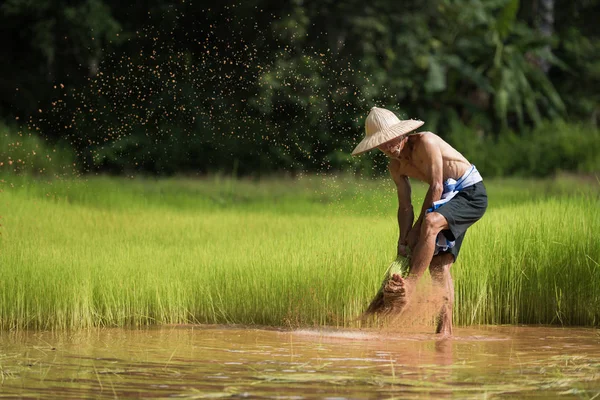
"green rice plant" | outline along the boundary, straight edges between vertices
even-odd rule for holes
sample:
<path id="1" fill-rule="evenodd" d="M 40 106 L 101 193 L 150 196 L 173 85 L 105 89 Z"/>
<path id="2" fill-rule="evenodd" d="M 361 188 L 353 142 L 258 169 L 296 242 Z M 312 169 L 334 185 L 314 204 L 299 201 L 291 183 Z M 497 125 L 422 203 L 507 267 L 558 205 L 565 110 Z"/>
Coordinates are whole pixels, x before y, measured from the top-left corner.
<path id="1" fill-rule="evenodd" d="M 37 180 L 6 176 L 1 185 L 0 270 L 0 329 L 53 329 L 181 323 L 232 323 L 281 326 L 352 325 L 378 289 L 387 266 L 395 257 L 397 234 L 395 190 L 389 180 L 358 181 L 347 177 L 308 177 L 297 180 L 248 181 L 172 179 L 168 180 L 93 178 L 86 180 Z M 600 317 L 600 244 L 595 238 L 600 225 L 599 188 L 588 182 L 563 185 L 562 181 L 525 181 L 506 180 L 487 182 L 491 206 L 483 219 L 469 230 L 458 261 L 452 268 L 456 286 L 455 320 L 459 325 L 513 323 L 597 325 Z M 422 202 L 424 188 L 416 185 L 412 201 Z"/>
<path id="2" fill-rule="evenodd" d="M 570 325 L 597 325 L 600 320 L 600 296 L 596 283 L 600 277 L 600 247 L 594 233 L 600 224 L 599 203 L 598 196 L 569 198 L 551 198 L 543 202 L 493 209 L 467 234 L 466 243 L 474 243 L 463 250 L 459 264 L 453 267 L 458 289 L 457 296 L 458 321 L 462 324 L 483 323 L 552 323 Z"/>

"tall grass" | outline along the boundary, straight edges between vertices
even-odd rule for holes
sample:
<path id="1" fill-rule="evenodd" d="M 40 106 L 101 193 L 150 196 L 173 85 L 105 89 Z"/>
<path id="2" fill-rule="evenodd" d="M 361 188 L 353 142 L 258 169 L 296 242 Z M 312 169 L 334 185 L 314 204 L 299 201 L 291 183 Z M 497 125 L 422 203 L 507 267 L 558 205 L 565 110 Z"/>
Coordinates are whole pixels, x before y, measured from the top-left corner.
<path id="1" fill-rule="evenodd" d="M 469 244 L 461 254 L 461 262 L 454 271 L 457 283 L 458 323 L 466 325 L 476 323 L 529 323 L 579 325 L 600 325 L 600 243 L 596 233 L 600 225 L 600 198 L 596 196 L 567 198 L 551 198 L 545 201 L 515 206 L 499 207 L 491 210 L 468 234 Z"/>
<path id="2" fill-rule="evenodd" d="M 47 182 L 4 177 L 0 197 L 0 329 L 53 329 L 191 322 L 284 325 L 348 325 L 363 310 L 381 282 L 381 275 L 394 257 L 397 236 L 396 199 L 392 183 L 385 181 L 357 181 L 339 178 L 312 178 L 255 182 L 237 181 L 216 177 L 199 181 L 185 179 L 159 180 L 94 178 L 88 181 L 56 180 Z M 462 325 L 485 323 L 540 323 L 598 325 L 600 315 L 600 242 L 599 183 L 589 182 L 503 180 L 487 182 L 491 205 L 485 217 L 469 230 L 460 257 L 453 269 L 457 291 L 455 321 Z M 413 201 L 422 201 L 424 189 L 418 186 Z"/>

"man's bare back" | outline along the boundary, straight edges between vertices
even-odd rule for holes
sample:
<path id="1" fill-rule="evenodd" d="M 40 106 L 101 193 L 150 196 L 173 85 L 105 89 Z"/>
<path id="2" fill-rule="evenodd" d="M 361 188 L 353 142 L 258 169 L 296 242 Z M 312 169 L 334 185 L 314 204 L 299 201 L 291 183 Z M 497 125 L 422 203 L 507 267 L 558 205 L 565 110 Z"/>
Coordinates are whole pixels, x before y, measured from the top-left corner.
<path id="1" fill-rule="evenodd" d="M 407 136 L 406 144 L 400 153 L 392 155 L 389 167 L 390 172 L 395 181 L 402 176 L 406 176 L 417 179 L 429 184 L 433 183 L 433 178 L 429 172 L 430 170 L 431 156 L 428 149 L 423 145 L 424 139 L 440 149 L 442 173 L 442 182 L 450 178 L 457 180 L 469 169 L 471 165 L 465 157 L 452 147 L 440 137 L 431 132 L 421 132 Z"/>

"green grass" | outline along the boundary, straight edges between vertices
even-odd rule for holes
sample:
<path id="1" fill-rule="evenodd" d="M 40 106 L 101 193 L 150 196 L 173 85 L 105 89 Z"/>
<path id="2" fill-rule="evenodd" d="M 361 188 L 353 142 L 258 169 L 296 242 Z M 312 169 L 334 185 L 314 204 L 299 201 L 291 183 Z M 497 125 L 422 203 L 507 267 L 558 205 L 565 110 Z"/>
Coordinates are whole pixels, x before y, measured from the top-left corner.
<path id="1" fill-rule="evenodd" d="M 53 329 L 193 322 L 260 324 L 287 326 L 308 325 L 351 325 L 378 288 L 384 271 L 394 258 L 397 237 L 396 196 L 391 180 L 368 180 L 326 177 L 282 178 L 256 182 L 214 177 L 201 180 L 185 179 L 123 179 L 99 177 L 86 180 L 59 180 L 47 181 L 5 176 L 0 187 L 0 329 Z M 600 316 L 600 252 L 600 184 L 594 179 L 578 181 L 566 177 L 542 181 L 508 180 L 486 181 L 490 202 L 486 216 L 469 230 L 458 262 L 452 267 L 456 286 L 455 322 L 459 324 L 546 323 L 573 325 L 599 325 Z M 423 200 L 424 186 L 414 188 L 413 201 Z"/>

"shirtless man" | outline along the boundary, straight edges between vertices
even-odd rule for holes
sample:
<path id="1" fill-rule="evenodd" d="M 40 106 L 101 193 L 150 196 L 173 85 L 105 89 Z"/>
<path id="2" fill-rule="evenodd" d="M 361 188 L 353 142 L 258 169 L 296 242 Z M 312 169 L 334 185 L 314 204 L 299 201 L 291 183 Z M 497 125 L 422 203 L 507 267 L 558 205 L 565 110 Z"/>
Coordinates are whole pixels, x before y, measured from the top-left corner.
<path id="1" fill-rule="evenodd" d="M 397 188 L 399 206 L 397 215 L 400 233 L 397 250 L 399 255 L 410 256 L 410 274 L 404 278 L 397 274 L 393 275 L 384 287 L 383 296 L 401 298 L 400 311 L 407 305 L 414 291 L 417 281 L 428 267 L 434 284 L 441 290 L 444 301 L 439 314 L 436 332 L 445 336 L 452 335 L 452 310 L 454 291 L 450 268 L 456 260 L 467 229 L 482 217 L 487 207 L 487 195 L 481 176 L 465 157 L 438 136 L 430 132 L 410 133 L 422 125 L 423 121 L 411 120 L 400 121 L 390 110 L 373 107 L 365 122 L 366 136 L 351 154 L 356 155 L 377 148 L 391 159 L 388 168 Z M 415 224 L 409 178 L 417 179 L 430 185 Z"/>

